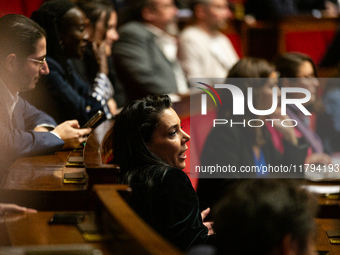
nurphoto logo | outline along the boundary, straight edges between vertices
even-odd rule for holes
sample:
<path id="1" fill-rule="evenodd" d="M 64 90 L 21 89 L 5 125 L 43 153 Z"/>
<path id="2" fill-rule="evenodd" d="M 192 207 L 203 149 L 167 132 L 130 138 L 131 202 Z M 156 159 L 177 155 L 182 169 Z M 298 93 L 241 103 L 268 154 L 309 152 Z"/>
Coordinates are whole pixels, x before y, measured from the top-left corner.
<path id="1" fill-rule="evenodd" d="M 294 87 L 283 87 L 280 94 L 278 94 L 278 87 L 273 86 L 271 95 L 272 99 L 271 107 L 267 109 L 256 109 L 254 105 L 254 98 L 253 87 L 247 87 L 246 95 L 247 97 L 247 106 L 249 111 L 256 116 L 269 116 L 275 112 L 278 106 L 281 108 L 281 115 L 287 115 L 286 110 L 288 105 L 293 105 L 305 115 L 311 115 L 311 113 L 307 110 L 303 104 L 307 103 L 311 99 L 311 95 L 310 91 L 304 88 Z M 207 101 L 207 94 L 210 96 L 216 106 L 218 106 L 216 98 L 217 98 L 221 106 L 223 106 L 223 100 L 227 100 L 223 98 L 224 92 L 223 89 L 230 91 L 232 99 L 232 116 L 240 116 L 245 115 L 245 96 L 242 90 L 238 86 L 230 84 L 214 84 L 214 87 L 202 82 L 195 82 L 206 87 L 207 88 L 196 87 L 206 93 L 201 94 L 201 115 L 207 115 L 207 110 L 208 106 Z M 296 120 L 292 119 L 286 119 L 282 120 L 269 118 L 267 119 L 244 119 L 240 121 L 239 117 L 237 122 L 233 119 L 213 119 L 213 128 L 217 125 L 224 125 L 229 123 L 231 127 L 234 125 L 240 125 L 252 127 L 262 127 L 266 122 L 270 122 L 273 127 L 275 121 L 280 121 L 282 126 L 287 127 L 294 127 L 298 124 Z M 301 93 L 301 98 L 289 98 L 289 93 Z"/>
<path id="2" fill-rule="evenodd" d="M 303 88 L 291 87 L 285 87 L 281 89 L 281 115 L 286 115 L 286 109 L 288 104 L 294 105 L 301 110 L 304 115 L 311 115 L 311 113 L 302 105 L 307 102 L 311 99 L 311 94 L 309 90 Z M 219 99 L 221 105 L 222 107 L 222 102 L 220 97 L 215 88 L 220 89 L 227 89 L 231 92 L 233 100 L 233 115 L 244 115 L 244 102 L 245 100 L 244 95 L 241 89 L 234 85 L 228 84 L 215 84 L 214 87 L 204 83 L 197 82 L 211 89 Z M 264 110 L 258 110 L 254 108 L 253 101 L 253 88 L 248 86 L 247 91 L 247 103 L 249 111 L 254 114 L 259 116 L 263 116 L 273 114 L 277 108 L 278 100 L 277 95 L 278 91 L 277 87 L 271 88 L 273 89 L 272 98 L 272 105 L 270 109 Z M 201 94 L 201 115 L 207 115 L 207 98 L 206 94 Z M 297 98 L 291 99 L 287 98 L 287 93 L 301 93 L 306 96 L 303 98 Z M 216 101 L 212 94 L 206 89 L 196 87 L 206 92 L 213 100 L 217 107 Z"/>

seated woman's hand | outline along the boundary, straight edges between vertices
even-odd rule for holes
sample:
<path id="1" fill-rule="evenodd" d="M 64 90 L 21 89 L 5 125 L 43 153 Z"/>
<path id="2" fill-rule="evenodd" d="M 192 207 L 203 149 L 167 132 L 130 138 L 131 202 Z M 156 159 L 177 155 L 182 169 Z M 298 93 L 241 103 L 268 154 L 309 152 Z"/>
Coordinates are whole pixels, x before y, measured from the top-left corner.
<path id="1" fill-rule="evenodd" d="M 213 229 L 213 222 L 209 221 L 205 222 L 204 220 L 210 212 L 210 208 L 206 208 L 208 209 L 203 210 L 201 213 L 202 220 L 204 225 L 208 228 L 208 235 L 216 234 L 215 233 Z"/>
<path id="2" fill-rule="evenodd" d="M 103 41 L 99 42 L 93 42 L 92 45 L 92 50 L 95 56 L 97 62 L 99 66 L 99 72 L 103 73 L 107 75 L 108 75 L 109 70 L 107 57 L 106 52 L 106 43 Z"/>

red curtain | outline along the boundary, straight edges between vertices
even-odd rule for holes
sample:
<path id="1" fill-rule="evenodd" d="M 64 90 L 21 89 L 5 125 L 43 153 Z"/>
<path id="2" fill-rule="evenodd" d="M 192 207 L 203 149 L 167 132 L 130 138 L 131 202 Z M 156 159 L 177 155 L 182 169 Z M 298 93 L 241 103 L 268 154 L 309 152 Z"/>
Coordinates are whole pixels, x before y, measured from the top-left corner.
<path id="1" fill-rule="evenodd" d="M 41 5 L 44 1 L 45 0 L 0 0 L 0 17 L 5 15 L 8 14 L 21 14 L 30 17 L 33 11 L 37 10 Z"/>

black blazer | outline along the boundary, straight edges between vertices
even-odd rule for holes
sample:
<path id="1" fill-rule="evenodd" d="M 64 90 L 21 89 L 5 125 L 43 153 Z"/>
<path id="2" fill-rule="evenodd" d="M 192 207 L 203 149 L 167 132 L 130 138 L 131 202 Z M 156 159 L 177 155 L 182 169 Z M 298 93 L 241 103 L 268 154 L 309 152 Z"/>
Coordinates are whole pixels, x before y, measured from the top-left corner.
<path id="1" fill-rule="evenodd" d="M 211 242 L 211 236 L 207 236 L 208 230 L 203 224 L 199 208 L 198 200 L 197 196 L 187 175 L 182 170 L 174 168 L 167 169 L 162 166 L 152 166 L 147 170 L 139 169 L 138 176 L 133 176 L 130 185 L 133 191 L 130 200 L 130 204 L 133 209 L 150 225 L 163 236 L 180 248 L 185 250 L 195 245 Z M 152 176 L 153 185 L 149 189 L 145 176 Z"/>

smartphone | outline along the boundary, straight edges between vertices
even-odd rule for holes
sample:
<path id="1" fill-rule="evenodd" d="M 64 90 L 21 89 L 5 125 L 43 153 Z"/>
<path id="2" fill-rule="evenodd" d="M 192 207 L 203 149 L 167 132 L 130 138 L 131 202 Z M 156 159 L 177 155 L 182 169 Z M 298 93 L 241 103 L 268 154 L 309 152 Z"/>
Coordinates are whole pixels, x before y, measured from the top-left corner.
<path id="1" fill-rule="evenodd" d="M 99 110 L 84 126 L 81 128 L 91 128 L 101 119 L 104 114 L 103 112 Z"/>
<path id="2" fill-rule="evenodd" d="M 48 223 L 51 224 L 77 224 L 82 222 L 85 216 L 85 214 L 83 213 L 55 213 L 49 221 Z"/>

